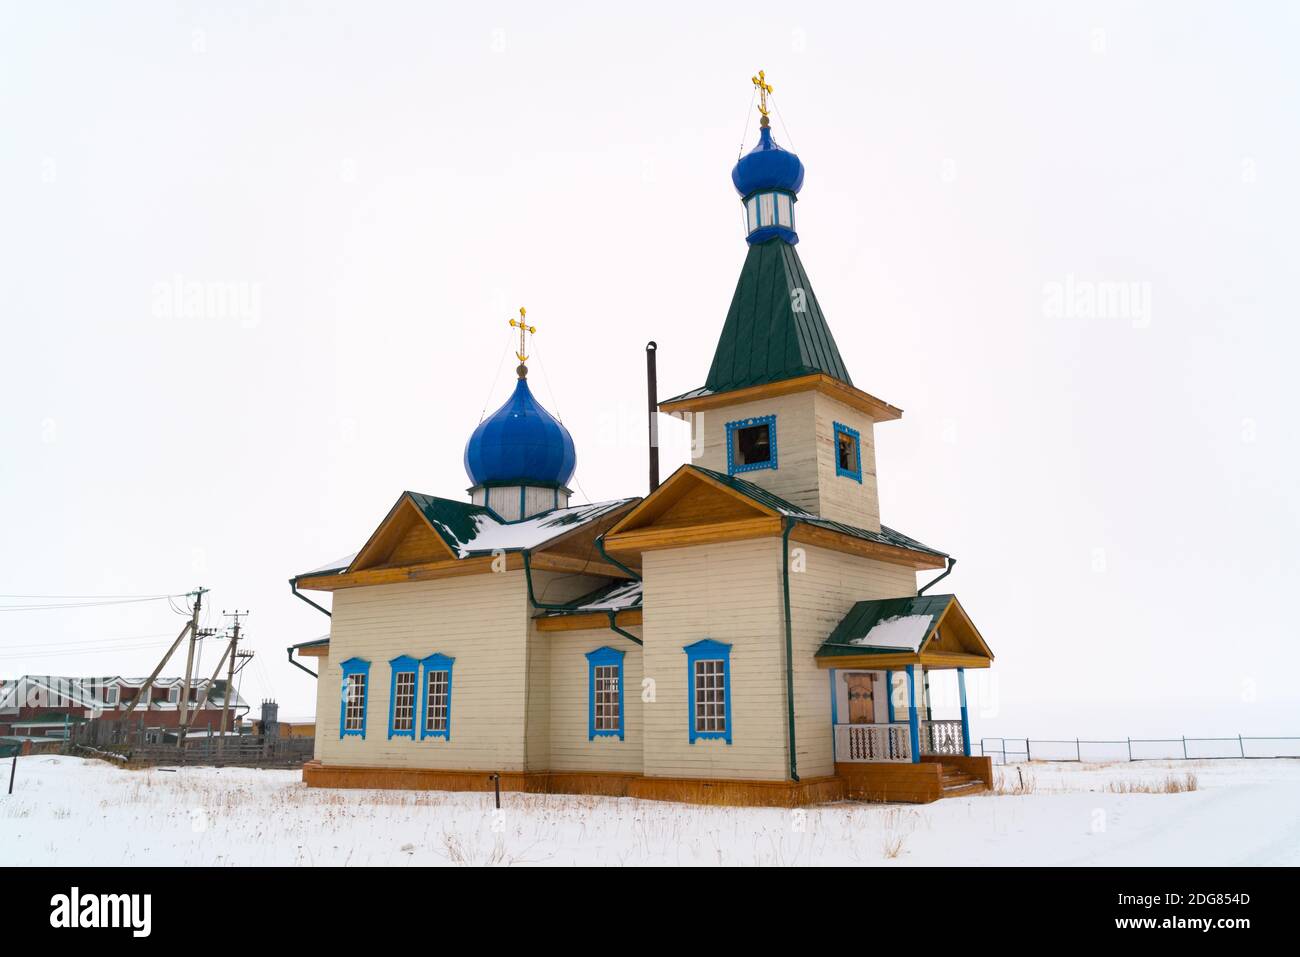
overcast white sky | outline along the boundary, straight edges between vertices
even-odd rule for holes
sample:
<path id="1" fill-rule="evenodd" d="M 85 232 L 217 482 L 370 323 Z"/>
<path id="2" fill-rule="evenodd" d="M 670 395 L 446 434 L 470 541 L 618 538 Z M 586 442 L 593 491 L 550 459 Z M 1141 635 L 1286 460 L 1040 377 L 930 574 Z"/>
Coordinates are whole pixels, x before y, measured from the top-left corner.
<path id="1" fill-rule="evenodd" d="M 287 578 L 358 547 L 403 489 L 463 496 L 462 446 L 481 414 L 507 396 L 506 319 L 522 303 L 538 326 L 534 389 L 575 435 L 581 501 L 645 492 L 643 344 L 658 340 L 662 396 L 701 385 L 746 249 L 729 175 L 749 113 L 750 75 L 762 66 L 776 88 L 778 141 L 799 151 L 808 171 L 799 207 L 800 252 L 856 385 L 906 410 L 876 431 L 883 521 L 960 559 L 949 581 L 996 652 L 997 712 L 976 717 L 976 735 L 1300 734 L 1296 616 L 1297 292 L 1300 145 L 1297 7 L 1285 3 L 679 4 L 456 4 L 18 3 L 0 2 L 0 463 L 0 594 L 14 595 L 156 594 L 207 585 L 213 609 L 251 608 L 245 698 L 278 697 L 282 716 L 311 713 L 312 681 L 285 663 L 285 646 L 326 632 L 327 619 L 290 596 Z M 164 604 L 0 613 L 0 672 L 145 673 L 182 621 Z M 185 315 L 164 292 L 176 283 L 235 284 L 247 297 L 241 315 Z M 1135 312 L 1100 316 L 1069 306 L 1104 283 L 1136 284 Z M 681 428 L 668 424 L 668 472 L 688 455 Z"/>

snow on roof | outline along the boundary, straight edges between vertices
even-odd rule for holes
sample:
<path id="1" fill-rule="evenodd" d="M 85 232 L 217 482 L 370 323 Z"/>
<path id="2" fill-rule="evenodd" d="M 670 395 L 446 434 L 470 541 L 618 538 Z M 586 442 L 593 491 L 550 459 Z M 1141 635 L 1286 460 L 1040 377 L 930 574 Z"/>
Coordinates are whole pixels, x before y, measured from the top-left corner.
<path id="1" fill-rule="evenodd" d="M 576 611 L 585 612 L 618 611 L 641 604 L 643 592 L 643 583 L 639 581 L 629 581 L 611 590 L 598 600 L 580 606 Z"/>
<path id="2" fill-rule="evenodd" d="M 89 709 L 104 708 L 102 692 L 111 688 L 123 690 L 139 690 L 145 683 L 147 678 L 103 677 L 77 677 L 50 675 L 25 675 L 15 679 L 0 679 L 0 708 L 17 707 L 19 701 L 30 701 L 33 692 L 41 692 L 58 700 L 67 699 L 72 706 Z M 225 678 L 213 682 L 211 678 L 194 676 L 191 680 L 191 687 L 200 694 L 212 686 L 208 702 L 221 701 L 226 684 Z M 185 684 L 182 677 L 160 677 L 152 681 L 152 688 L 160 690 L 179 689 Z M 150 705 L 150 710 L 170 710 L 179 708 L 178 702 L 153 701 Z M 236 693 L 232 699 L 237 706 L 243 706 L 247 703 Z"/>
<path id="3" fill-rule="evenodd" d="M 352 553 L 304 573 L 302 577 L 334 571 L 342 573 L 349 567 L 359 552 Z"/>
<path id="4" fill-rule="evenodd" d="M 908 615 L 894 617 L 880 621 L 863 637 L 851 640 L 851 644 L 870 647 L 905 650 L 917 652 L 922 642 L 929 631 L 933 618 L 929 615 Z"/>
<path id="5" fill-rule="evenodd" d="M 584 524 L 600 518 L 636 499 L 628 498 L 554 509 L 521 521 L 507 521 L 486 507 L 408 492 L 442 539 L 462 558 L 497 551 L 512 551 L 535 548 Z M 303 578 L 313 575 L 345 572 L 359 553 L 354 553 L 297 576 Z"/>
<path id="6" fill-rule="evenodd" d="M 474 529 L 470 537 L 462 540 L 448 530 L 449 542 L 462 559 L 472 554 L 534 548 L 581 525 L 600 517 L 632 500 L 620 499 L 605 502 L 555 509 L 521 521 L 509 522 L 489 513 L 475 515 L 472 519 Z"/>

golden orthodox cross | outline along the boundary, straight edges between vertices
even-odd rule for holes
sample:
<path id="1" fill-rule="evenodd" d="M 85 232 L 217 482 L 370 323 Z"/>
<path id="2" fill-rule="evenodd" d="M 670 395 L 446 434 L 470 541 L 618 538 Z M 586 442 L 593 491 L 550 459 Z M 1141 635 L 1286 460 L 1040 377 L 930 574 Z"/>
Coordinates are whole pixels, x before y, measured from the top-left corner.
<path id="1" fill-rule="evenodd" d="M 517 352 L 517 356 L 521 363 L 527 360 L 525 335 L 530 333 L 535 335 L 537 331 L 536 327 L 528 324 L 524 321 L 526 316 L 526 311 L 524 307 L 520 307 L 519 311 L 520 315 L 519 321 L 512 318 L 508 321 L 512 327 L 518 327 L 520 337 L 519 348 Z"/>
<path id="2" fill-rule="evenodd" d="M 751 78 L 752 83 L 758 90 L 760 100 L 759 111 L 762 117 L 760 125 L 767 126 L 769 122 L 768 118 L 769 114 L 767 102 L 767 98 L 773 91 L 772 86 L 766 82 L 764 71 L 760 70 L 757 75 Z"/>

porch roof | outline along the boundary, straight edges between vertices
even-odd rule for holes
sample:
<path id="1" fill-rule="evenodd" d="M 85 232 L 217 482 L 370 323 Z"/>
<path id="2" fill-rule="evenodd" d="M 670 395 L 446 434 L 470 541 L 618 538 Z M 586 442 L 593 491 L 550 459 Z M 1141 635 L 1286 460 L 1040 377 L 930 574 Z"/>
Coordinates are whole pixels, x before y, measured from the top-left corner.
<path id="1" fill-rule="evenodd" d="M 881 668 L 919 664 L 931 667 L 989 667 L 994 655 L 954 595 L 946 594 L 867 600 L 856 602 L 818 650 L 816 656 L 821 667 L 864 667 Z"/>

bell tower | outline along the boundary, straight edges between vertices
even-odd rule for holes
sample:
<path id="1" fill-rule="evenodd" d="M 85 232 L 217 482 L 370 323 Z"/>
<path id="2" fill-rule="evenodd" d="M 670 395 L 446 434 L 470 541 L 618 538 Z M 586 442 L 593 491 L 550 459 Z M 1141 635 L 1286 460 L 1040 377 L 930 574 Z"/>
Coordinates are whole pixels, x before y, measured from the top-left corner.
<path id="1" fill-rule="evenodd" d="M 855 387 L 798 254 L 794 210 L 805 177 L 799 156 L 775 143 L 767 111 L 773 90 L 762 71 L 751 80 L 758 90 L 760 120 L 759 143 L 737 162 L 730 175 L 744 207 L 748 250 L 704 386 L 659 404 L 660 410 L 692 419 L 696 465 L 753 483 L 818 516 L 875 532 L 880 530 L 874 439 L 875 423 L 901 417 L 901 410 Z"/>

